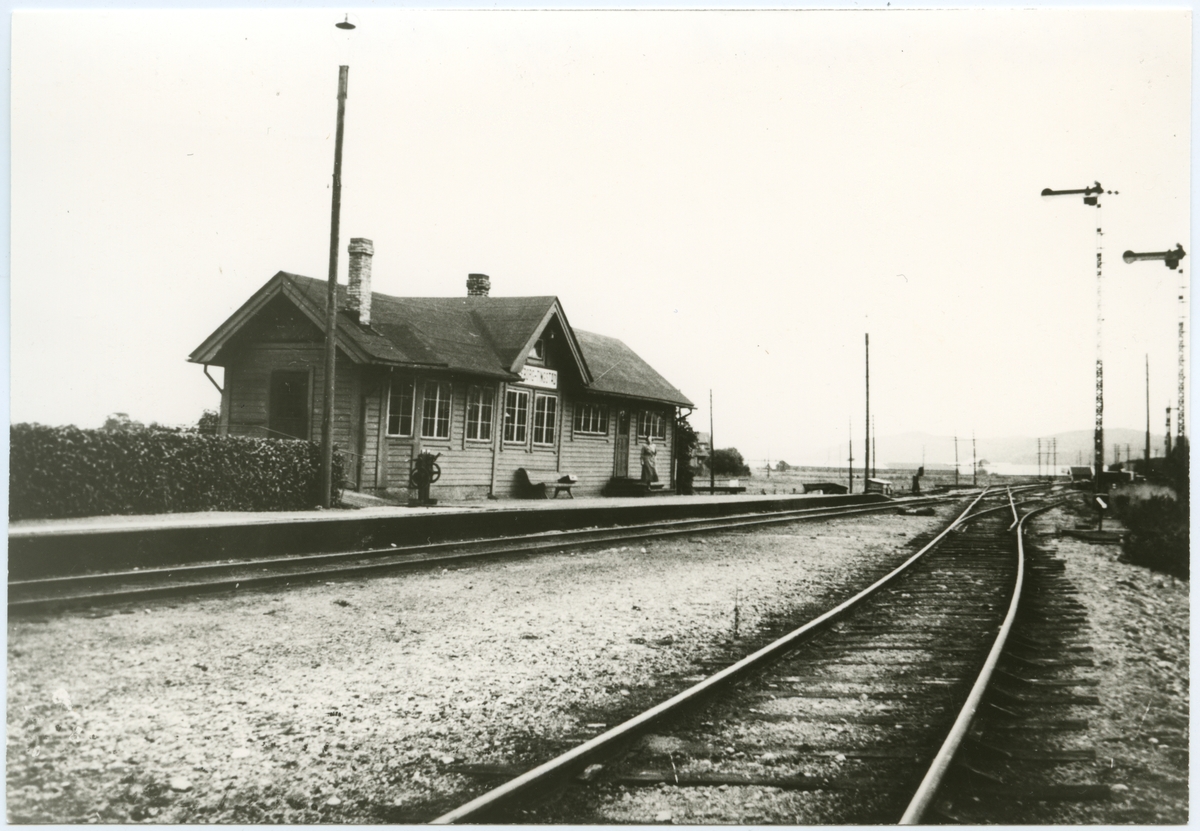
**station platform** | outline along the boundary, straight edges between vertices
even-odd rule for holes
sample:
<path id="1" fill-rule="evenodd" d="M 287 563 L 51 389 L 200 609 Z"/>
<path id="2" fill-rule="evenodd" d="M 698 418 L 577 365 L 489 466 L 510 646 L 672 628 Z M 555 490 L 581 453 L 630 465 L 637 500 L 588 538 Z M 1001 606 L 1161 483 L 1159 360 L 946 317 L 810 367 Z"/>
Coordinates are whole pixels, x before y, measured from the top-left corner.
<path id="1" fill-rule="evenodd" d="M 565 498 L 541 500 L 488 500 L 415 507 L 383 505 L 345 509 L 279 512 L 212 512 L 16 521 L 9 525 L 9 579 L 26 579 L 94 570 L 155 567 L 221 560 L 411 546 L 437 542 L 540 533 L 690 518 L 893 501 L 878 495 L 724 494 L 680 496 Z"/>

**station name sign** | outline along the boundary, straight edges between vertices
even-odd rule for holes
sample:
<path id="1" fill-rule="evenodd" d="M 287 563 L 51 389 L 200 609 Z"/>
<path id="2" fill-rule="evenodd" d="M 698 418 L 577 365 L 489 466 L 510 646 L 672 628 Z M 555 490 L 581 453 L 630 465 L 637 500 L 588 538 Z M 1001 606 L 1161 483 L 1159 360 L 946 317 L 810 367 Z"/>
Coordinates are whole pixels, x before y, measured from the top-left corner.
<path id="1" fill-rule="evenodd" d="M 557 389 L 557 371 L 540 367 L 526 365 L 522 369 L 520 373 L 523 382 L 531 386 L 549 389 Z"/>

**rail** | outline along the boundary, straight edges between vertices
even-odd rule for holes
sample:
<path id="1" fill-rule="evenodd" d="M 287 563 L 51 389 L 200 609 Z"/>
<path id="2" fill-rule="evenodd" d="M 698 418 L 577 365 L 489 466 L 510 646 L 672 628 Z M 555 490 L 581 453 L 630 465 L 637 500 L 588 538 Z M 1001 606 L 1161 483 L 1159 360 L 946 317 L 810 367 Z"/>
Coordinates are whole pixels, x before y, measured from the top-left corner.
<path id="1" fill-rule="evenodd" d="M 1024 524 L 1029 517 L 1062 503 L 1056 503 L 1031 510 L 1017 521 L 1017 542 L 1018 568 L 1013 593 L 1007 613 L 981 671 L 950 731 L 900 820 L 900 825 L 912 825 L 919 824 L 935 796 L 966 734 L 991 681 L 993 672 L 1004 649 L 1020 604 L 1025 572 L 1025 559 L 1023 542 Z"/>
<path id="2" fill-rule="evenodd" d="M 635 738 L 657 721 L 693 702 L 720 686 L 790 649 L 815 630 L 839 617 L 907 571 L 963 522 L 989 491 L 985 488 L 956 518 L 931 541 L 890 572 L 853 596 L 782 637 L 669 699 L 454 809 L 432 820 L 435 825 L 483 822 L 487 816 L 549 782 L 566 778 L 584 767 L 589 760 L 601 757 Z"/>

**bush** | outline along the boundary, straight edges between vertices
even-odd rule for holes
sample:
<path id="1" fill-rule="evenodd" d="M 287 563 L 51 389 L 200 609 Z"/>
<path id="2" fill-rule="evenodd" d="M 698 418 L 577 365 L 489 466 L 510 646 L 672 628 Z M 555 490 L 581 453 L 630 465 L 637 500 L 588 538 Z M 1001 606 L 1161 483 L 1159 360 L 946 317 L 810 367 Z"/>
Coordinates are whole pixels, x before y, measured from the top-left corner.
<path id="1" fill-rule="evenodd" d="M 730 476 L 750 476 L 751 472 L 742 455 L 736 448 L 728 448 L 724 449 L 713 449 L 711 460 L 712 471 L 717 475 Z"/>
<path id="2" fill-rule="evenodd" d="M 85 430 L 74 427 L 51 427 L 34 424 L 16 424 L 10 429 L 10 519 L 47 518 L 221 510 L 259 511 L 307 509 L 319 504 L 320 448 L 311 442 L 203 435 L 195 433 L 147 429 Z M 334 495 L 345 485 L 344 468 L 339 454 L 334 453 Z"/>
<path id="3" fill-rule="evenodd" d="M 1146 500 L 1119 505 L 1121 519 L 1129 530 L 1124 546 L 1123 558 L 1128 562 L 1185 579 L 1189 579 L 1189 522 L 1186 506 L 1166 497 L 1156 496 Z"/>
<path id="4" fill-rule="evenodd" d="M 680 414 L 676 416 L 675 429 L 676 488 L 679 494 L 689 495 L 694 493 L 693 481 L 695 473 L 690 465 L 697 446 L 698 438 L 697 434 L 688 421 L 686 415 Z"/>

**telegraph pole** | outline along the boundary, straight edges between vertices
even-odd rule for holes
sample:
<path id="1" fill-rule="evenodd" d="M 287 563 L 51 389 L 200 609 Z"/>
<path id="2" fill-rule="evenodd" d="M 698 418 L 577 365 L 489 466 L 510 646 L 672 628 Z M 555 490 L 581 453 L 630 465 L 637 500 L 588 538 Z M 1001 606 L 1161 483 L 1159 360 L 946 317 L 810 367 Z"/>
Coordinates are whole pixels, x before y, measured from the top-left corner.
<path id="1" fill-rule="evenodd" d="M 1100 480 L 1104 465 L 1103 420 L 1103 374 L 1102 351 L 1102 260 L 1103 248 L 1102 243 L 1103 233 L 1101 225 L 1099 196 L 1105 193 L 1116 195 L 1116 191 L 1105 191 L 1097 180 L 1093 186 L 1084 189 L 1064 190 L 1057 191 L 1047 188 L 1041 192 L 1041 196 L 1082 195 L 1084 204 L 1097 208 L 1095 246 L 1096 280 L 1096 332 L 1094 454 L 1096 467 L 1094 480 L 1097 490 L 1101 489 Z"/>
<path id="2" fill-rule="evenodd" d="M 348 79 L 348 66 L 342 65 L 339 70 L 334 166 L 333 171 L 329 266 L 327 286 L 324 379 L 320 483 L 321 492 L 320 503 L 322 508 L 330 508 L 332 495 L 333 439 L 337 310 L 337 274 L 340 216 L 341 176 L 344 124 Z"/>
<path id="3" fill-rule="evenodd" d="M 871 426 L 869 384 L 869 333 L 865 333 L 865 382 L 866 400 L 865 411 L 866 415 L 865 426 L 866 437 L 864 455 L 864 492 L 866 480 L 871 476 L 870 468 L 871 464 Z"/>
<path id="4" fill-rule="evenodd" d="M 714 467 L 715 443 L 715 434 L 713 430 L 713 395 L 711 387 L 710 390 L 710 447 L 709 456 L 710 478 L 710 495 L 715 495 L 715 471 Z"/>
<path id="5" fill-rule="evenodd" d="M 955 461 L 955 486 L 959 486 L 959 465 L 958 446 L 957 437 L 955 434 L 954 439 Z"/>
<path id="6" fill-rule="evenodd" d="M 973 430 L 972 439 L 973 467 L 973 487 L 977 485 L 977 476 L 978 468 L 976 452 L 976 442 Z"/>
<path id="7" fill-rule="evenodd" d="M 849 465 L 848 474 L 849 478 L 848 483 L 848 493 L 853 494 L 853 460 L 854 460 L 852 448 L 852 423 L 851 421 L 849 433 L 850 435 L 848 442 L 849 456 Z"/>
<path id="8" fill-rule="evenodd" d="M 1150 398 L 1149 368 L 1148 366 L 1148 353 L 1145 358 L 1146 366 L 1146 420 L 1145 449 L 1144 458 L 1148 466 L 1151 455 Z"/>

